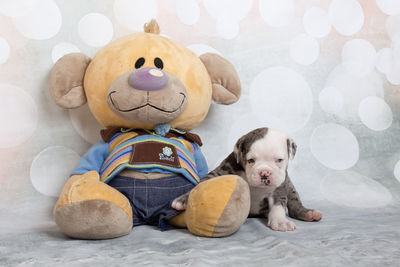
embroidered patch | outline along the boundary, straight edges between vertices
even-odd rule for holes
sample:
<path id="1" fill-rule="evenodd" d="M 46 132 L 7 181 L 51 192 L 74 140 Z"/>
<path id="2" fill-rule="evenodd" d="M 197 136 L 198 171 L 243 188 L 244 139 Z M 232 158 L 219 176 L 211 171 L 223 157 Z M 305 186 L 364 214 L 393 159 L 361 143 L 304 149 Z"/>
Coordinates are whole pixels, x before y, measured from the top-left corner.
<path id="1" fill-rule="evenodd" d="M 175 147 L 171 145 L 152 141 L 140 143 L 133 145 L 131 161 L 129 163 L 133 165 L 148 164 L 156 164 L 163 165 L 176 168 L 181 168 L 178 156 Z"/>
<path id="2" fill-rule="evenodd" d="M 169 161 L 173 162 L 175 158 L 174 156 L 171 156 L 173 153 L 171 148 L 166 146 L 162 149 L 162 153 L 159 153 L 159 159 L 162 161 Z"/>
<path id="3" fill-rule="evenodd" d="M 166 146 L 166 147 L 163 148 L 162 151 L 163 154 L 168 157 L 172 155 L 173 153 L 171 148 Z"/>

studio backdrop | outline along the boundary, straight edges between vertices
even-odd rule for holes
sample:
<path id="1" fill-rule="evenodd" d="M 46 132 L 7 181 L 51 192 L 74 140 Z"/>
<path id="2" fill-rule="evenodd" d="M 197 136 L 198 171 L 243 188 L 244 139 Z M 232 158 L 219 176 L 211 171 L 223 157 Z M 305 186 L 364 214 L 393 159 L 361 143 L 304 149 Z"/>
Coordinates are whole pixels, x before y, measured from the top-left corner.
<path id="1" fill-rule="evenodd" d="M 51 222 L 51 211 L 63 185 L 82 156 L 90 146 L 100 140 L 101 125 L 97 123 L 86 105 L 66 112 L 54 104 L 49 93 L 49 72 L 56 61 L 66 53 L 81 52 L 92 57 L 102 47 L 122 36 L 142 31 L 145 23 L 154 17 L 160 26 L 161 34 L 180 42 L 198 55 L 208 52 L 218 53 L 232 62 L 238 72 L 243 88 L 241 99 L 232 106 L 212 105 L 205 121 L 193 131 L 200 135 L 204 144 L 202 150 L 212 171 L 233 149 L 233 145 L 240 136 L 258 127 L 270 127 L 286 131 L 298 145 L 297 155 L 289 165 L 291 177 L 305 203 L 315 207 L 317 203 L 325 203 L 333 209 L 349 208 L 366 211 L 398 205 L 400 188 L 400 1 L 380 0 L 225 0 L 221 1 L 209 0 L 87 0 L 0 0 L 0 225 L 18 229 L 31 227 Z"/>

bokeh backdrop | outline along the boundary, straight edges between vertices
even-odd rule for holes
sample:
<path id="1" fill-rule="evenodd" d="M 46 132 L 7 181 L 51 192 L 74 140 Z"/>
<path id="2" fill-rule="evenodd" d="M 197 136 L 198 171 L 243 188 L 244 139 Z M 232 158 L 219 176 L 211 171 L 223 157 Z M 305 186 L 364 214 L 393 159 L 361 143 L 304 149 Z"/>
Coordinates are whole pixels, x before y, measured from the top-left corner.
<path id="1" fill-rule="evenodd" d="M 1 225 L 24 227 L 50 220 L 52 207 L 70 172 L 90 146 L 99 140 L 100 125 L 95 121 L 87 106 L 74 110 L 64 111 L 52 102 L 48 86 L 49 72 L 55 62 L 66 53 L 81 52 L 93 57 L 97 50 L 118 37 L 143 30 L 143 24 L 153 18 L 157 19 L 163 35 L 175 39 L 199 55 L 206 52 L 219 53 L 231 61 L 238 71 L 243 87 L 242 97 L 236 104 L 229 106 L 212 105 L 206 120 L 195 130 L 203 139 L 203 150 L 211 170 L 232 151 L 235 141 L 243 134 L 257 127 L 270 127 L 284 130 L 296 141 L 298 148 L 296 157 L 290 164 L 290 175 L 304 202 L 314 206 L 324 202 L 336 209 L 348 208 L 366 211 L 399 204 L 400 194 L 400 0 L 157 0 L 67 0 L 0 0 L 0 197 Z"/>

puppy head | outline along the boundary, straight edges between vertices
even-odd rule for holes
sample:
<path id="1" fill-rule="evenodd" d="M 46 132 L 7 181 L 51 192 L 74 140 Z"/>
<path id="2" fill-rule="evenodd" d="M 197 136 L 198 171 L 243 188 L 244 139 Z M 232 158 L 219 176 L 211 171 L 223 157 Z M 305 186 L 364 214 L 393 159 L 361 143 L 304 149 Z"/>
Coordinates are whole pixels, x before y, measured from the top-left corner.
<path id="1" fill-rule="evenodd" d="M 247 180 L 250 186 L 259 187 L 277 187 L 283 183 L 285 179 L 289 159 L 293 158 L 296 152 L 297 145 L 284 133 L 279 131 L 266 128 L 260 128 L 250 132 L 239 139 L 235 145 L 234 149 L 234 153 L 236 157 L 237 163 L 241 165 L 245 171 Z"/>

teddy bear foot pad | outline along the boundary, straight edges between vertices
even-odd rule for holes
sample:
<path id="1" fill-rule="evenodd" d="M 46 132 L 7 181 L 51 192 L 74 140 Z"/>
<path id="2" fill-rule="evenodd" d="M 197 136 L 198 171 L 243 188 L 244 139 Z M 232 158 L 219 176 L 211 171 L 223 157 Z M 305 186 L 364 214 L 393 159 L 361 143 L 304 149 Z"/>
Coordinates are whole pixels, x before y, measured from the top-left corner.
<path id="1" fill-rule="evenodd" d="M 106 200 L 94 199 L 69 204 L 59 207 L 55 210 L 54 215 L 55 220 L 60 229 L 67 235 L 73 238 L 86 239 L 105 239 L 114 238 L 129 234 L 132 228 L 132 221 L 126 213 L 120 208 L 114 204 Z"/>

